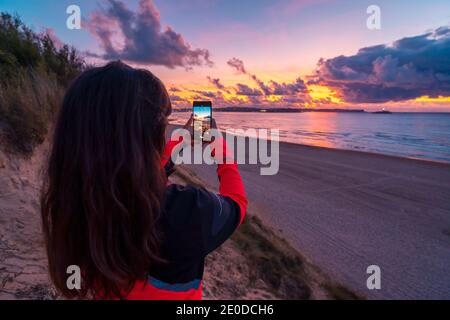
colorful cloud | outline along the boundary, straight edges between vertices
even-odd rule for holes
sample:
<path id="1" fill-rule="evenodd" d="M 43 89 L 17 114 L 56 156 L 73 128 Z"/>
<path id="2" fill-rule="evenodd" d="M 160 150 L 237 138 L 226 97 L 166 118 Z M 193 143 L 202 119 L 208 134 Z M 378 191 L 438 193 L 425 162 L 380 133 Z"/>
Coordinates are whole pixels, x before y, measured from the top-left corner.
<path id="1" fill-rule="evenodd" d="M 190 100 L 203 99 L 214 100 L 214 104 L 219 107 L 230 106 L 246 106 L 270 108 L 283 107 L 302 107 L 310 105 L 312 101 L 307 87 L 304 81 L 299 77 L 292 82 L 282 82 L 270 80 L 266 83 L 258 78 L 255 74 L 250 73 L 246 70 L 243 60 L 236 58 L 232 58 L 227 61 L 227 65 L 236 70 L 238 74 L 243 74 L 248 75 L 250 81 L 255 83 L 256 87 L 252 87 L 245 83 L 236 83 L 227 87 L 221 83 L 220 79 L 208 76 L 207 79 L 209 83 L 216 91 L 194 89 L 184 90 L 184 93 L 179 92 L 178 97 L 184 96 L 185 101 L 183 104 L 181 99 L 176 99 L 175 106 L 188 106 Z M 330 98 L 329 103 L 335 103 Z"/>
<path id="2" fill-rule="evenodd" d="M 391 45 L 379 45 L 360 49 L 356 55 L 350 56 L 340 56 L 326 60 L 320 59 L 315 75 L 309 83 L 325 85 L 334 88 L 344 101 L 355 103 L 380 103 L 413 99 L 425 96 L 431 97 L 450 96 L 450 27 L 441 27 L 433 31 L 418 36 L 402 38 Z"/>
<path id="3" fill-rule="evenodd" d="M 225 90 L 225 86 L 221 83 L 219 78 L 211 78 L 209 75 L 207 78 L 209 82 L 210 83 L 214 85 L 217 89 L 221 90 Z"/>
<path id="4" fill-rule="evenodd" d="M 151 65 L 160 65 L 172 68 L 179 66 L 187 68 L 204 65 L 211 66 L 210 54 L 207 49 L 192 48 L 186 41 L 181 34 L 176 32 L 169 26 L 163 30 L 159 12 L 151 0 L 140 0 L 138 10 L 134 12 L 128 8 L 124 2 L 117 0 L 108 0 L 106 7 L 91 13 L 84 25 L 100 42 L 104 53 L 98 54 L 91 53 L 91 55 L 107 60 L 121 59 L 133 63 Z"/>

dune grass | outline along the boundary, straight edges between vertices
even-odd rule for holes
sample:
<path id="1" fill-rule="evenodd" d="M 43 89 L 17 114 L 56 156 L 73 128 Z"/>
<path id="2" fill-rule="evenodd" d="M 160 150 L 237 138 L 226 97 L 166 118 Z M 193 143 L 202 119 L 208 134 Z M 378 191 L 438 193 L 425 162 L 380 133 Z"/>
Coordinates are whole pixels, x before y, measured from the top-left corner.
<path id="1" fill-rule="evenodd" d="M 274 295 L 286 299 L 309 299 L 311 296 L 311 289 L 308 283 L 304 267 L 304 259 L 294 250 L 289 245 L 286 241 L 281 238 L 276 236 L 273 232 L 263 225 L 260 219 L 253 215 L 249 215 L 232 238 L 247 258 L 253 271 L 251 281 L 256 282 L 259 278 L 266 282 Z"/>
<path id="2" fill-rule="evenodd" d="M 278 235 L 270 228 L 263 224 L 261 220 L 255 215 L 249 215 L 238 231 L 233 235 L 232 240 L 236 242 L 248 259 L 254 272 L 254 280 L 261 279 L 268 283 L 272 291 L 275 295 L 285 299 L 308 299 L 312 298 L 312 282 L 318 280 L 322 289 L 324 290 L 328 298 L 339 300 L 348 300 L 361 299 L 363 298 L 340 284 L 333 281 L 322 275 L 319 276 L 315 270 L 315 277 L 319 277 L 322 279 L 312 279 L 313 275 L 309 271 L 314 267 L 309 264 L 306 259 L 283 238 Z"/>
<path id="3" fill-rule="evenodd" d="M 14 17 L 5 13 L 0 13 L 0 124 L 9 149 L 25 153 L 31 153 L 34 146 L 43 142 L 46 136 L 47 130 L 53 119 L 61 102 L 65 88 L 85 67 L 85 63 L 74 48 L 65 45 L 57 46 L 49 34 L 39 34 L 34 32 L 23 23 L 19 17 Z"/>
<path id="4" fill-rule="evenodd" d="M 26 153 L 32 152 L 34 146 L 43 142 L 47 133 L 47 129 L 57 111 L 63 95 L 64 89 L 55 81 L 35 73 L 21 71 L 16 80 L 18 85 L 11 86 L 11 85 L 0 87 L 0 119 L 6 124 L 6 136 L 8 144 L 12 149 Z"/>

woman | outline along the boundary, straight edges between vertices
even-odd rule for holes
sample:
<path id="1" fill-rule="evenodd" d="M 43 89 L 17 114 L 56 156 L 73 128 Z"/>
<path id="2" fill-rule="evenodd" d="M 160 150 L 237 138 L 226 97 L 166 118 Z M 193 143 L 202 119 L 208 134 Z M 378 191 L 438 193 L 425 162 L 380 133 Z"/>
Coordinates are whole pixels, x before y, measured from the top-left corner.
<path id="1" fill-rule="evenodd" d="M 220 182 L 220 191 L 218 195 L 201 188 L 169 184 L 164 170 L 172 149 L 178 142 L 170 141 L 165 145 L 167 119 L 171 112 L 169 96 L 162 82 L 147 70 L 135 69 L 120 62 L 112 62 L 103 67 L 93 68 L 80 75 L 67 91 L 56 125 L 41 205 L 41 212 L 51 278 L 58 290 L 68 298 L 145 299 L 201 299 L 204 264 L 205 257 L 223 243 L 243 220 L 247 205 L 243 184 L 236 164 L 219 164 L 217 172 Z M 81 290 L 70 290 L 66 284 L 68 275 L 66 271 L 69 265 L 79 265 L 82 275 Z"/>

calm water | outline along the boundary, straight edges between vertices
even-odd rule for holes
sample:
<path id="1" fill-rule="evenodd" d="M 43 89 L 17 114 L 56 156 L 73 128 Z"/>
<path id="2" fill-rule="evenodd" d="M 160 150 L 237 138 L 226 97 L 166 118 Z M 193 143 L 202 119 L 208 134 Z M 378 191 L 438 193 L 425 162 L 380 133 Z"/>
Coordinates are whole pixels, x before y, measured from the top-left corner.
<path id="1" fill-rule="evenodd" d="M 382 114 L 360 113 L 315 113 L 311 112 L 301 113 L 234 113 L 216 112 L 214 116 L 219 127 L 224 128 L 244 129 L 253 128 L 278 128 L 280 132 L 280 140 L 295 143 L 333 148 L 357 150 L 414 158 L 426 159 L 450 162 L 450 113 L 404 113 Z M 173 113 L 171 117 L 173 123 L 183 124 L 187 119 L 189 113 Z"/>

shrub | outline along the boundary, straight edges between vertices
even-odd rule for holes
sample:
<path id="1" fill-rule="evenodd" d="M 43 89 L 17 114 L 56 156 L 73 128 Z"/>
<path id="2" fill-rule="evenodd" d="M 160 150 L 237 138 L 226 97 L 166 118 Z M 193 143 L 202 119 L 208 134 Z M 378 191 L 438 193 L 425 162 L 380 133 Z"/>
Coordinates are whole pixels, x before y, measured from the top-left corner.
<path id="1" fill-rule="evenodd" d="M 14 85 L 8 85 L 0 87 L 0 119 L 6 123 L 6 138 L 9 143 L 15 150 L 27 153 L 31 152 L 36 144 L 42 143 L 46 135 L 48 126 L 57 110 L 62 98 L 64 90 L 56 81 L 32 72 L 28 72 L 20 70 L 15 81 Z"/>
<path id="2" fill-rule="evenodd" d="M 5 13 L 0 13 L 0 122 L 6 130 L 6 136 L 8 144 L 15 150 L 27 153 L 31 151 L 36 144 L 42 143 L 45 138 L 48 128 L 61 102 L 65 88 L 85 67 L 84 61 L 75 49 L 65 45 L 57 48 L 54 42 L 48 34 L 38 34 L 34 32 L 23 23 L 19 17 L 14 17 Z"/>

